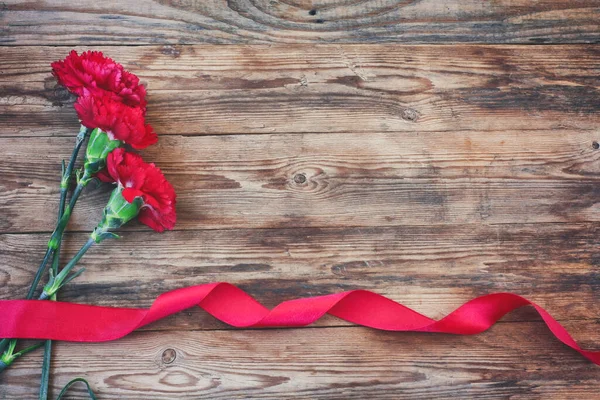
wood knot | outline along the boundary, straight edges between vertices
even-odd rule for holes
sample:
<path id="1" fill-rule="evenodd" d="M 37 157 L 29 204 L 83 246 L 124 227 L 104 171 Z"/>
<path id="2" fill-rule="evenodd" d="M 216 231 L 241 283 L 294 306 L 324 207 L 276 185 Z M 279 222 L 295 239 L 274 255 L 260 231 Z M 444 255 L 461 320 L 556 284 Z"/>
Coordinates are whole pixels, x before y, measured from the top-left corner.
<path id="1" fill-rule="evenodd" d="M 161 359 L 164 364 L 170 364 L 174 362 L 176 358 L 176 351 L 173 349 L 169 348 L 169 349 L 164 350 L 162 354 Z"/>
<path id="2" fill-rule="evenodd" d="M 302 173 L 297 173 L 293 178 L 294 182 L 297 184 L 305 184 L 307 180 L 306 175 Z"/>
<path id="3" fill-rule="evenodd" d="M 181 55 L 181 51 L 176 47 L 171 45 L 166 45 L 162 47 L 161 52 L 161 53 L 165 55 L 170 56 L 173 58 L 177 58 Z"/>
<path id="4" fill-rule="evenodd" d="M 600 148 L 600 144 L 596 141 L 593 141 L 592 146 L 593 149 L 597 149 L 596 150 Z"/>
<path id="5" fill-rule="evenodd" d="M 61 107 L 66 104 L 72 104 L 76 101 L 76 96 L 72 94 L 63 86 L 59 84 L 54 76 L 50 76 L 44 79 L 44 97 L 51 102 L 53 106 Z"/>
<path id="6" fill-rule="evenodd" d="M 401 116 L 403 120 L 414 122 L 418 119 L 418 114 L 416 110 L 409 108 L 405 108 L 407 109 L 404 109 Z"/>
<path id="7" fill-rule="evenodd" d="M 305 195 L 322 193 L 328 190 L 329 180 L 324 170 L 316 166 L 307 164 L 300 165 L 295 165 L 291 167 L 292 169 L 285 174 L 285 185 L 284 189 L 291 190 Z"/>

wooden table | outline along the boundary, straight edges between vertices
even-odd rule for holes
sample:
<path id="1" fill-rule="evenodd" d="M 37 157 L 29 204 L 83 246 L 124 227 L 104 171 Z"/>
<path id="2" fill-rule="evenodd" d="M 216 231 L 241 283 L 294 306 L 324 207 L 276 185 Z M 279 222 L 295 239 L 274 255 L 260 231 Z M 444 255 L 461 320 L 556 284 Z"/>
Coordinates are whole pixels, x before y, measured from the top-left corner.
<path id="1" fill-rule="evenodd" d="M 0 280 L 2 299 L 23 297 L 55 222 L 59 183 L 59 162 L 69 155 L 78 126 L 72 98 L 51 76 L 49 62 L 63 58 L 71 48 L 102 50 L 145 80 L 149 91 L 148 119 L 160 134 L 160 143 L 142 153 L 161 167 L 179 194 L 177 230 L 160 235 L 139 224 L 131 224 L 120 241 L 106 242 L 88 254 L 82 263 L 88 270 L 61 293 L 63 301 L 147 307 L 161 291 L 212 281 L 232 281 L 270 307 L 286 299 L 365 287 L 438 319 L 475 295 L 512 290 L 546 307 L 587 348 L 600 349 L 600 254 L 598 250 L 600 211 L 600 3 L 595 0 L 404 1 L 264 0 L 131 1 L 6 1 L 0 4 Z M 485 334 L 471 337 L 384 333 L 353 326 L 331 317 L 303 330 L 234 330 L 197 309 L 192 309 L 115 342 L 103 344 L 56 344 L 53 362 L 52 394 L 74 376 L 85 376 L 103 399 L 229 399 L 236 398 L 417 399 L 599 399 L 600 369 L 555 340 L 531 308 L 512 313 Z M 0 399 L 37 399 L 41 351 L 20 360 L 0 378 Z M 67 233 L 65 254 L 73 254 L 97 221 L 108 196 L 108 187 L 85 192 Z M 86 399 L 80 389 L 71 398 Z"/>

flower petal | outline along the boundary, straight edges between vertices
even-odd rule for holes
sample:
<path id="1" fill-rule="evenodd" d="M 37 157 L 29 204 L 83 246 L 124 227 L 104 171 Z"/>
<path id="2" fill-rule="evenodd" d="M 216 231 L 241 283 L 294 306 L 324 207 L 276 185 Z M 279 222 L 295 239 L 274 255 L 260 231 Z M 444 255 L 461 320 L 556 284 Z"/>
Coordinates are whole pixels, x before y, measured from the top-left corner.
<path id="1" fill-rule="evenodd" d="M 161 171 L 153 164 L 145 163 L 139 155 L 127 152 L 122 147 L 111 152 L 107 158 L 107 173 L 123 187 L 122 195 L 130 204 L 137 198 L 141 198 L 143 202 L 142 207 L 138 216 L 139 221 L 160 232 L 166 229 L 172 229 L 176 222 L 176 194 L 172 186 L 166 179 Z"/>

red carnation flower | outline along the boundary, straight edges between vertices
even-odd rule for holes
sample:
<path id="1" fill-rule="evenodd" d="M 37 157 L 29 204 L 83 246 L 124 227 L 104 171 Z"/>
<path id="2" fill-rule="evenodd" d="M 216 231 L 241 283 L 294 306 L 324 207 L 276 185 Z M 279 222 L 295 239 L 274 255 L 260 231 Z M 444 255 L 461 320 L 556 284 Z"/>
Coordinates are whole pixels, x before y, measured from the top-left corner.
<path id="1" fill-rule="evenodd" d="M 129 107 L 113 99 L 110 95 L 96 96 L 84 89 L 81 95 L 74 106 L 83 125 L 91 129 L 98 128 L 107 133 L 111 139 L 117 139 L 129 144 L 136 149 L 142 149 L 157 142 L 158 138 L 152 127 L 144 122 L 144 117 L 142 109 L 138 107 Z"/>
<path id="2" fill-rule="evenodd" d="M 120 73 L 119 79 L 112 80 L 108 82 L 108 87 L 110 91 L 117 94 L 122 99 L 123 103 L 133 107 L 138 106 L 145 112 L 147 102 L 145 98 L 146 96 L 146 90 L 144 86 L 139 83 L 139 78 L 135 75 L 123 69 Z"/>
<path id="3" fill-rule="evenodd" d="M 159 232 L 172 229 L 176 221 L 176 214 L 175 210 L 176 196 L 174 189 L 161 172 L 153 163 L 145 163 L 141 156 L 127 152 L 121 147 L 111 152 L 107 158 L 107 168 L 96 176 L 106 182 L 116 182 L 122 189 L 122 195 L 128 203 L 133 203 L 136 198 L 142 198 L 143 204 L 138 215 L 139 221 Z"/>
<path id="4" fill-rule="evenodd" d="M 80 96 L 87 90 L 95 95 L 103 96 L 107 93 L 116 100 L 120 101 L 129 106 L 140 106 L 145 113 L 146 102 L 146 91 L 144 86 L 139 83 L 139 78 L 125 70 L 122 65 L 104 56 L 101 52 L 93 51 L 88 51 L 79 55 L 73 49 L 64 60 L 52 63 L 53 73 L 57 80 L 70 91 Z"/>

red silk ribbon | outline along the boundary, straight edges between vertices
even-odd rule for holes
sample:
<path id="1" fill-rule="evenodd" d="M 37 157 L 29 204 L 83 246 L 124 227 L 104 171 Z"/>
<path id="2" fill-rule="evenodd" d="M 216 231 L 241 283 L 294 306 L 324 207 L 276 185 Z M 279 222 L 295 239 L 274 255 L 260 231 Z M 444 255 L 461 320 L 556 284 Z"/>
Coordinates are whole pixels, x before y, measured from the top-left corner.
<path id="1" fill-rule="evenodd" d="M 230 325 L 240 328 L 296 327 L 308 325 L 316 321 L 326 313 L 356 324 L 380 330 L 432 332 L 467 335 L 480 333 L 488 329 L 499 319 L 512 310 L 528 305 L 533 305 L 555 337 L 594 363 L 600 366 L 600 351 L 590 351 L 582 349 L 564 328 L 545 310 L 531 301 L 512 293 L 499 293 L 482 296 L 469 301 L 438 322 L 385 297 L 369 291 L 358 290 L 323 296 L 297 299 L 283 302 L 270 311 L 242 290 L 228 283 L 210 283 L 167 292 L 159 296 L 149 309 L 103 307 L 62 302 L 27 300 L 0 300 L 0 337 L 47 339 L 78 342 L 100 342 L 118 339 L 141 327 L 170 315 L 195 306 L 199 306 L 216 318 Z"/>

